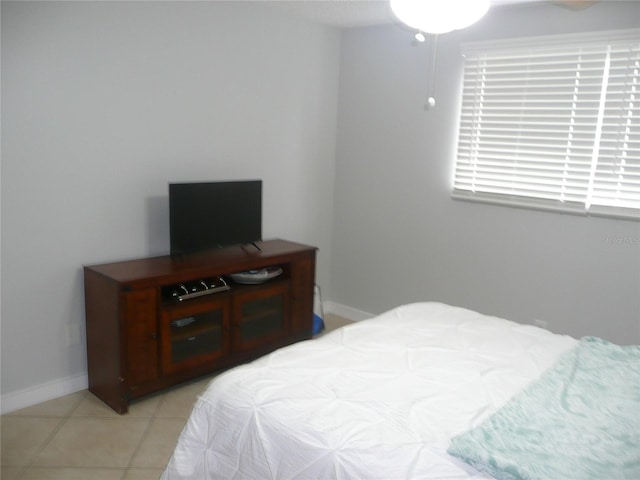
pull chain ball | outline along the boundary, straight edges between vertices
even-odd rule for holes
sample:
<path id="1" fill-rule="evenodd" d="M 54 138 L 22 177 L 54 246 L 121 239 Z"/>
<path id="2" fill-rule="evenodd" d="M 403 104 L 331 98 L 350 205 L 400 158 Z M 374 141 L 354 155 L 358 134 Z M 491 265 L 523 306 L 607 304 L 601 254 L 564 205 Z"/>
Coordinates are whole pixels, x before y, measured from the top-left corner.
<path id="1" fill-rule="evenodd" d="M 425 110 L 427 110 L 435 106 L 436 102 L 435 98 L 431 96 L 430 96 L 424 106 Z"/>

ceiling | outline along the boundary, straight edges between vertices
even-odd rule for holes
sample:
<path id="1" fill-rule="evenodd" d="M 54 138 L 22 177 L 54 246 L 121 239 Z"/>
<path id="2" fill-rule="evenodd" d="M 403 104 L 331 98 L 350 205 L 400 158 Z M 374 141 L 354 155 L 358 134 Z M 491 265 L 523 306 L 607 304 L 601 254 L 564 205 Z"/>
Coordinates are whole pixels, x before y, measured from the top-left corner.
<path id="1" fill-rule="evenodd" d="M 379 25 L 392 23 L 396 21 L 394 16 L 390 9 L 388 0 L 295 0 L 291 1 L 285 1 L 269 2 L 269 4 L 277 8 L 284 9 L 313 21 L 341 28 Z"/>
<path id="2" fill-rule="evenodd" d="M 289 11 L 313 21 L 340 28 L 360 27 L 396 23 L 397 21 L 390 9 L 388 0 L 303 0 L 267 1 L 271 6 Z M 491 0 L 492 6 L 513 5 L 540 2 L 546 0 Z M 557 0 L 552 3 L 562 3 L 573 7 L 584 6 L 595 2 L 587 0 Z"/>

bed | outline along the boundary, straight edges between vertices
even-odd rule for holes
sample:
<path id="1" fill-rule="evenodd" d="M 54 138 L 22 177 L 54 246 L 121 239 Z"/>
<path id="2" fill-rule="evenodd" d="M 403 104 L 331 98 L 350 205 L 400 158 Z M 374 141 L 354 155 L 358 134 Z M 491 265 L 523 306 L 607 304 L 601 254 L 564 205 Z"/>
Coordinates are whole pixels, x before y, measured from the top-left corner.
<path id="1" fill-rule="evenodd" d="M 235 480 L 338 479 L 386 480 L 413 479 L 438 480 L 544 478 L 609 479 L 640 478 L 640 377 L 640 347 L 620 347 L 599 339 L 576 339 L 537 328 L 438 303 L 417 303 L 398 307 L 373 319 L 355 323 L 318 338 L 284 348 L 218 376 L 197 401 L 162 478 L 166 480 L 203 479 Z M 596 450 L 588 453 L 583 445 L 596 444 Z M 607 352 L 585 352 L 583 346 Z"/>

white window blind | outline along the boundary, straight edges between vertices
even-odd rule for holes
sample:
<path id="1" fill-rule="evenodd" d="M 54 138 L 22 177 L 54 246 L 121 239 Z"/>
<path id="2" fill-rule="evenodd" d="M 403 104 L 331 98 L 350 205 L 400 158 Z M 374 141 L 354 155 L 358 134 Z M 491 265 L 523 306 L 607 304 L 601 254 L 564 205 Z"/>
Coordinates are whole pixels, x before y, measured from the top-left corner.
<path id="1" fill-rule="evenodd" d="M 463 92 L 454 183 L 454 196 L 458 198 L 588 213 L 640 218 L 640 30 L 612 32 L 480 43 L 465 45 Z"/>

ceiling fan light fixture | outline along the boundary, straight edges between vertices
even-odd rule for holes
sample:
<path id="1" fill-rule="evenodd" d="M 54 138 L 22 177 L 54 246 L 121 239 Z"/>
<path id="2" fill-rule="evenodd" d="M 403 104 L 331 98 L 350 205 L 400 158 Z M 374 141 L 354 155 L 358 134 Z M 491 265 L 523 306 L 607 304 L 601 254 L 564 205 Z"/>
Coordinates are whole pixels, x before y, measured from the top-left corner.
<path id="1" fill-rule="evenodd" d="M 489 0 L 390 0 L 390 7 L 395 16 L 403 23 L 422 32 L 434 34 L 440 34 L 468 27 L 484 16 L 488 10 L 490 4 Z"/>

